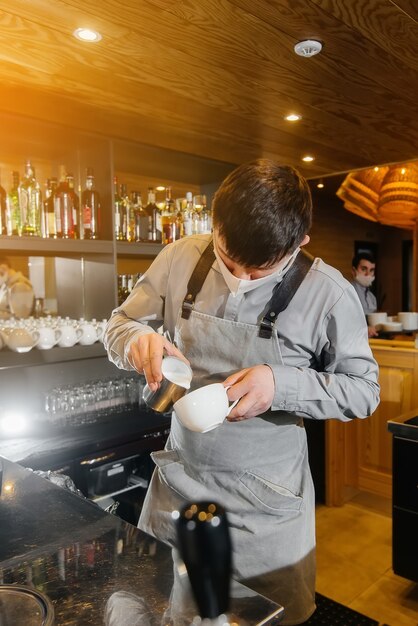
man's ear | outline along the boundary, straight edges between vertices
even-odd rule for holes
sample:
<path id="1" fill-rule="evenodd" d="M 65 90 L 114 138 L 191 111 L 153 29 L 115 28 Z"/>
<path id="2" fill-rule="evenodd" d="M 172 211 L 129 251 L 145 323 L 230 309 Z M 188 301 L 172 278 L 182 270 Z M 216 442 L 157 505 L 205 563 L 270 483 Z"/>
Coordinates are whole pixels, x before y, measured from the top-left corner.
<path id="1" fill-rule="evenodd" d="M 310 241 L 310 237 L 309 235 L 305 235 L 304 239 L 302 241 L 299 245 L 301 247 L 307 245 Z"/>

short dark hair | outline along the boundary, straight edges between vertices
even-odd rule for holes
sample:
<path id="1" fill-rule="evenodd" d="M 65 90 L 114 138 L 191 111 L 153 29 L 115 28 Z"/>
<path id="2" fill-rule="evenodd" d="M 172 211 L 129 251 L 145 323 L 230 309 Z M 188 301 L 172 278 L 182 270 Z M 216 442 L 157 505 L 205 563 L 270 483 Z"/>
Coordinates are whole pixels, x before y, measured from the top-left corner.
<path id="1" fill-rule="evenodd" d="M 357 268 L 361 261 L 364 260 L 368 261 L 371 263 L 375 264 L 376 262 L 374 257 L 372 253 L 365 251 L 367 252 L 359 252 L 355 254 L 352 260 L 352 267 Z"/>
<path id="2" fill-rule="evenodd" d="M 295 250 L 309 230 L 312 222 L 312 200 L 308 183 L 294 167 L 279 165 L 270 159 L 259 159 L 240 166 L 230 173 L 221 184 L 214 197 L 213 204 L 213 224 L 224 241 L 228 255 L 235 261 L 247 267 L 268 267 L 273 265 L 287 254 Z"/>

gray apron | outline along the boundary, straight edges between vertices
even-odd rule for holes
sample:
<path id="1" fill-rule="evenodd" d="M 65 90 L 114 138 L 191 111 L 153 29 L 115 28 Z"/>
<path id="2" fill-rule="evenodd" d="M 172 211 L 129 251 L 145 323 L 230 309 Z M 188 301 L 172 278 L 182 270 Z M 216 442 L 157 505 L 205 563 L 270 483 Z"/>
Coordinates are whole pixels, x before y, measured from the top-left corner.
<path id="1" fill-rule="evenodd" d="M 226 422 L 209 433 L 195 433 L 183 427 L 173 411 L 171 430 L 165 450 L 151 454 L 157 468 L 153 475 L 138 524 L 141 529 L 172 545 L 176 544 L 175 528 L 171 513 L 192 500 L 215 500 L 224 506 L 228 515 L 233 546 L 233 577 L 286 607 L 283 624 L 298 624 L 306 620 L 314 611 L 315 567 L 315 499 L 308 459 L 306 434 L 301 417 L 275 410 L 241 422 Z M 187 320 L 179 312 L 174 340 L 193 368 L 193 388 L 224 380 L 228 375 L 241 369 L 269 362 L 284 364 L 276 331 L 267 339 L 260 335 L 259 326 L 214 317 L 192 310 Z"/>

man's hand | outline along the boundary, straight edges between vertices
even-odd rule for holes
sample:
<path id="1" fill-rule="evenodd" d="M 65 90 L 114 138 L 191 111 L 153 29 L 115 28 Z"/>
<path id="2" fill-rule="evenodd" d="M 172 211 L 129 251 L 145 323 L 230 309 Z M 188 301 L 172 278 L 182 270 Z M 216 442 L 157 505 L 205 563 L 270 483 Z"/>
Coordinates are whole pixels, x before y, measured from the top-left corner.
<path id="1" fill-rule="evenodd" d="M 127 355 L 129 362 L 139 373 L 143 373 L 150 388 L 153 392 L 157 390 L 162 379 L 162 374 L 161 368 L 164 351 L 169 356 L 174 356 L 180 359 L 189 365 L 188 361 L 180 351 L 165 337 L 157 333 L 149 333 L 141 336 L 131 344 Z"/>
<path id="2" fill-rule="evenodd" d="M 368 326 L 368 337 L 370 338 L 374 337 L 378 337 L 378 332 L 374 326 Z"/>
<path id="3" fill-rule="evenodd" d="M 240 398 L 239 402 L 230 413 L 227 419 L 230 421 L 238 421 L 257 416 L 269 409 L 273 401 L 275 390 L 275 385 L 273 373 L 269 366 L 265 365 L 258 365 L 235 373 L 227 378 L 222 384 L 226 387 L 231 387 L 228 390 L 228 396 L 231 402 Z"/>

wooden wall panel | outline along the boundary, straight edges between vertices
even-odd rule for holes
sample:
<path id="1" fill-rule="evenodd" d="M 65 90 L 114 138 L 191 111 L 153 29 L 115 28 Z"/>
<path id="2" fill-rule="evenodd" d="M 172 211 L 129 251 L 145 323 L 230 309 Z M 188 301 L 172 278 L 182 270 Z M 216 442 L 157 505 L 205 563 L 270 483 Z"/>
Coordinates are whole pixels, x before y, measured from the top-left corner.
<path id="1" fill-rule="evenodd" d="M 339 269 L 348 280 L 352 280 L 351 267 L 355 241 L 367 241 L 378 244 L 378 291 L 386 295 L 382 309 L 396 315 L 402 308 L 402 244 L 404 240 L 412 237 L 411 233 L 392 227 L 385 226 L 360 218 L 344 209 L 342 201 L 337 197 L 329 193 L 325 195 L 315 189 L 312 183 L 314 208 L 311 241 L 306 249 L 313 255 L 322 257 L 327 263 Z"/>

